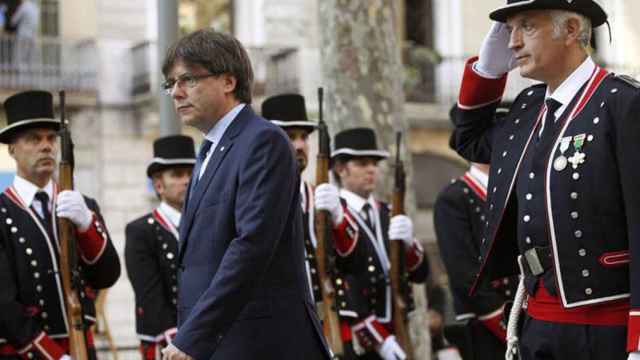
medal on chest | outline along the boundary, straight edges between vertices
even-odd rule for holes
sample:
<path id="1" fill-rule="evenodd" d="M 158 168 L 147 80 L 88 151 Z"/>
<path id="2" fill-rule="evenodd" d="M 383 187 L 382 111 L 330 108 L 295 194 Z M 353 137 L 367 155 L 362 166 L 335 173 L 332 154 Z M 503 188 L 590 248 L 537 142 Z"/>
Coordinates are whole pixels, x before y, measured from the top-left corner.
<path id="1" fill-rule="evenodd" d="M 575 151 L 573 155 L 568 160 L 572 165 L 573 169 L 577 169 L 579 165 L 583 164 L 586 159 L 586 154 L 582 151 L 586 137 L 586 134 L 582 133 L 573 137 L 573 143 Z"/>
<path id="2" fill-rule="evenodd" d="M 559 148 L 561 155 L 554 160 L 553 166 L 555 170 L 559 172 L 563 170 L 567 167 L 568 161 L 564 154 L 568 149 L 570 146 L 572 138 L 573 137 L 569 136 L 561 139 L 561 140 Z"/>

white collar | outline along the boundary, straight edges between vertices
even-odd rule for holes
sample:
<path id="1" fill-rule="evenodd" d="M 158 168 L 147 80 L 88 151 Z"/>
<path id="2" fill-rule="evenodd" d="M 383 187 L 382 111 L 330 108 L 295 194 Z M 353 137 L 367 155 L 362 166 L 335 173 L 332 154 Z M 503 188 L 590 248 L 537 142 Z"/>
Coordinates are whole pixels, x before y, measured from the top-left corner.
<path id="1" fill-rule="evenodd" d="M 206 139 L 212 142 L 212 151 L 216 147 L 219 142 L 227 129 L 235 118 L 244 107 L 245 106 L 244 102 L 237 105 L 222 117 L 208 132 L 205 136 Z"/>
<path id="2" fill-rule="evenodd" d="M 362 211 L 364 205 L 368 203 L 373 209 L 375 206 L 375 200 L 371 194 L 368 199 L 364 199 L 363 197 L 341 187 L 340 192 L 340 196 L 346 201 L 348 206 L 358 211 Z"/>
<path id="3" fill-rule="evenodd" d="M 549 93 L 549 90 L 547 86 L 547 92 L 544 99 L 551 98 L 563 104 L 554 114 L 557 120 L 563 113 L 584 84 L 590 79 L 596 66 L 591 57 L 587 57 L 583 63 L 575 69 L 571 75 L 564 80 L 561 84 L 553 93 Z"/>
<path id="4" fill-rule="evenodd" d="M 51 202 L 53 198 L 53 181 L 50 179 L 46 186 L 42 189 L 38 187 L 34 184 L 27 180 L 17 175 L 14 176 L 13 186 L 17 193 L 24 203 L 26 207 L 30 207 L 32 203 L 36 193 L 40 191 L 44 191 L 49 197 L 49 201 Z"/>
<path id="5" fill-rule="evenodd" d="M 486 189 L 488 185 L 488 174 L 485 173 L 480 170 L 475 166 L 472 165 L 469 170 L 469 174 L 475 179 Z"/>
<path id="6" fill-rule="evenodd" d="M 177 228 L 179 226 L 181 218 L 181 212 L 177 210 L 165 202 L 163 200 L 158 207 L 158 211 L 159 211 L 165 216 L 166 216 L 173 226 Z"/>

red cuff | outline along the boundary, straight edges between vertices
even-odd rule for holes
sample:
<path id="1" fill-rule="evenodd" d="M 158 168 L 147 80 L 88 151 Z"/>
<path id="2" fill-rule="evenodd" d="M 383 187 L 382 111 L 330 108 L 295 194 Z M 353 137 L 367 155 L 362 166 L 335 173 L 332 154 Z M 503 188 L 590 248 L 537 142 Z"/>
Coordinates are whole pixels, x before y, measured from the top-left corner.
<path id="1" fill-rule="evenodd" d="M 41 332 L 29 345 L 24 348 L 19 350 L 18 353 L 22 358 L 26 360 L 30 360 L 33 356 L 30 357 L 29 354 L 33 351 L 37 351 L 40 356 L 45 359 L 50 360 L 57 360 L 61 358 L 65 353 L 64 349 L 61 347 L 54 341 L 44 332 Z"/>
<path id="2" fill-rule="evenodd" d="M 155 360 L 156 358 L 156 349 L 157 345 L 156 343 L 143 341 L 140 345 L 139 349 L 143 360 Z"/>
<path id="3" fill-rule="evenodd" d="M 405 255 L 405 260 L 407 268 L 407 271 L 411 272 L 417 269 L 424 259 L 424 251 L 418 241 L 414 240 L 413 244 L 410 248 L 406 248 Z"/>
<path id="4" fill-rule="evenodd" d="M 374 315 L 369 316 L 369 317 L 353 326 L 353 331 L 358 339 L 359 343 L 366 349 L 372 349 L 383 343 L 386 338 L 390 335 L 389 331 L 376 319 Z"/>
<path id="5" fill-rule="evenodd" d="M 80 254 L 83 260 L 88 264 L 92 264 L 96 263 L 106 248 L 107 240 L 107 234 L 104 225 L 100 223 L 95 214 L 93 214 L 91 223 L 88 229 L 83 232 L 77 232 L 79 249 L 80 249 Z"/>
<path id="6" fill-rule="evenodd" d="M 493 79 L 485 78 L 480 75 L 473 69 L 473 65 L 478 59 L 478 57 L 472 57 L 465 65 L 458 103 L 458 106 L 463 109 L 475 109 L 501 100 L 506 84 L 507 78 L 507 74 L 498 79 Z"/>
<path id="7" fill-rule="evenodd" d="M 627 329 L 627 351 L 629 352 L 640 351 L 640 309 L 630 309 L 629 314 Z"/>
<path id="8" fill-rule="evenodd" d="M 354 249 L 357 243 L 359 232 L 357 224 L 353 219 L 347 208 L 343 206 L 343 214 L 344 214 L 342 222 L 333 228 L 334 242 L 337 253 L 342 257 L 348 256 Z"/>
<path id="9" fill-rule="evenodd" d="M 340 326 L 341 333 L 341 337 L 343 342 L 351 342 L 352 340 L 352 334 L 351 327 L 349 323 L 345 321 L 341 321 Z"/>
<path id="10" fill-rule="evenodd" d="M 506 328 L 502 322 L 503 314 L 503 306 L 497 310 L 491 313 L 477 317 L 487 329 L 491 331 L 494 335 L 500 339 L 501 341 L 506 342 Z"/>

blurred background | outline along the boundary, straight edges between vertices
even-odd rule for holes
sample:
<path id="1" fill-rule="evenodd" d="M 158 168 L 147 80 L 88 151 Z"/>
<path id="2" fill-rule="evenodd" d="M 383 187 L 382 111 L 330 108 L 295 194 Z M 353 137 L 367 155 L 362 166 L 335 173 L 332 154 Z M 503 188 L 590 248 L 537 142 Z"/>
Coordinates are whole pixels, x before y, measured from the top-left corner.
<path id="1" fill-rule="evenodd" d="M 301 93 L 305 96 L 310 114 L 317 113 L 316 88 L 335 81 L 336 73 L 326 71 L 330 53 L 322 51 L 327 47 L 327 12 L 334 3 L 342 12 L 346 3 L 327 0 L 33 0 L 38 9 L 39 19 L 31 37 L 11 22 L 18 0 L 0 0 L 0 103 L 15 92 L 35 88 L 56 92 L 61 89 L 67 90 L 67 115 L 71 120 L 76 149 L 76 187 L 98 200 L 117 248 L 124 251 L 124 224 L 151 210 L 156 200 L 144 173 L 151 156 L 153 140 L 158 136 L 179 131 L 192 135 L 198 144 L 202 137 L 191 129 L 182 129 L 160 112 L 167 100 L 159 91 L 162 78 L 159 68 L 160 52 L 167 40 L 203 27 L 210 27 L 233 34 L 248 48 L 256 76 L 254 109 L 258 109 L 264 97 L 287 92 Z M 440 266 L 432 228 L 431 208 L 439 190 L 466 169 L 466 164 L 447 147 L 451 128 L 447 113 L 456 100 L 464 60 L 476 53 L 490 24 L 487 13 L 505 2 L 501 0 L 375 0 L 393 9 L 368 27 L 392 23 L 392 36 L 401 61 L 400 71 L 394 75 L 401 81 L 400 111 L 404 129 L 408 131 L 407 149 L 411 152 L 417 232 L 431 255 L 436 281 L 447 283 Z M 631 14 L 640 14 L 640 2 L 627 0 L 602 0 L 610 16 L 612 42 L 605 26 L 597 30 L 594 58 L 611 69 L 638 77 L 640 72 L 640 25 Z M 121 280 L 108 293 L 105 311 L 113 342 L 121 357 L 137 358 L 132 291 L 124 271 Z M 10 184 L 14 173 L 13 162 L 3 145 L 0 151 L 0 188 Z M 514 74 L 510 78 L 505 100 L 509 101 L 529 82 Z M 23 40 L 30 44 L 28 55 L 20 45 Z M 6 125 L 5 115 L 0 111 L 0 126 Z M 341 42 L 340 34 L 333 32 L 333 41 Z M 306 176 L 313 180 L 313 162 Z M 355 52 L 365 44 L 352 43 Z M 105 350 L 109 343 L 103 339 L 99 343 Z"/>

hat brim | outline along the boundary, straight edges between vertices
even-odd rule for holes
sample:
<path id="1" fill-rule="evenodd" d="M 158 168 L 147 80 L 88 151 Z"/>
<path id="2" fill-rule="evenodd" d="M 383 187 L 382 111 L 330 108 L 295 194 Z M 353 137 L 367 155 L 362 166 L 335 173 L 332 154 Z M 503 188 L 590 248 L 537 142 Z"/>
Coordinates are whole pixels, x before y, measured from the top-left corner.
<path id="1" fill-rule="evenodd" d="M 331 159 L 341 155 L 345 156 L 360 157 L 372 157 L 381 159 L 385 159 L 389 157 L 389 152 L 382 150 L 360 150 L 345 148 L 334 150 L 331 154 Z"/>
<path id="2" fill-rule="evenodd" d="M 178 159 L 174 159 L 154 158 L 147 168 L 147 176 L 150 178 L 156 173 L 160 171 L 166 170 L 166 169 L 178 166 L 194 166 L 197 160 L 190 158 Z"/>
<path id="3" fill-rule="evenodd" d="M 537 3 L 537 0 L 528 0 L 512 4 L 506 5 L 491 12 L 489 16 L 492 20 L 505 23 L 509 17 L 521 12 L 531 10 L 564 10 L 582 14 L 591 20 L 593 28 L 600 26 L 606 22 L 608 15 L 600 5 L 593 1 L 588 3 L 586 7 L 579 9 L 579 11 L 570 5 L 572 4 L 562 1 L 558 1 L 553 5 Z"/>
<path id="4" fill-rule="evenodd" d="M 270 120 L 272 123 L 284 129 L 291 128 L 302 128 L 310 132 L 312 132 L 317 128 L 317 124 L 313 122 L 309 121 L 299 120 L 301 121 L 288 121 L 274 120 Z"/>
<path id="5" fill-rule="evenodd" d="M 48 128 L 58 131 L 60 128 L 60 123 L 58 120 L 46 118 L 39 118 L 37 119 L 30 119 L 18 121 L 0 130 L 0 143 L 8 144 L 12 142 L 16 134 L 20 132 L 28 129 L 39 128 Z"/>

